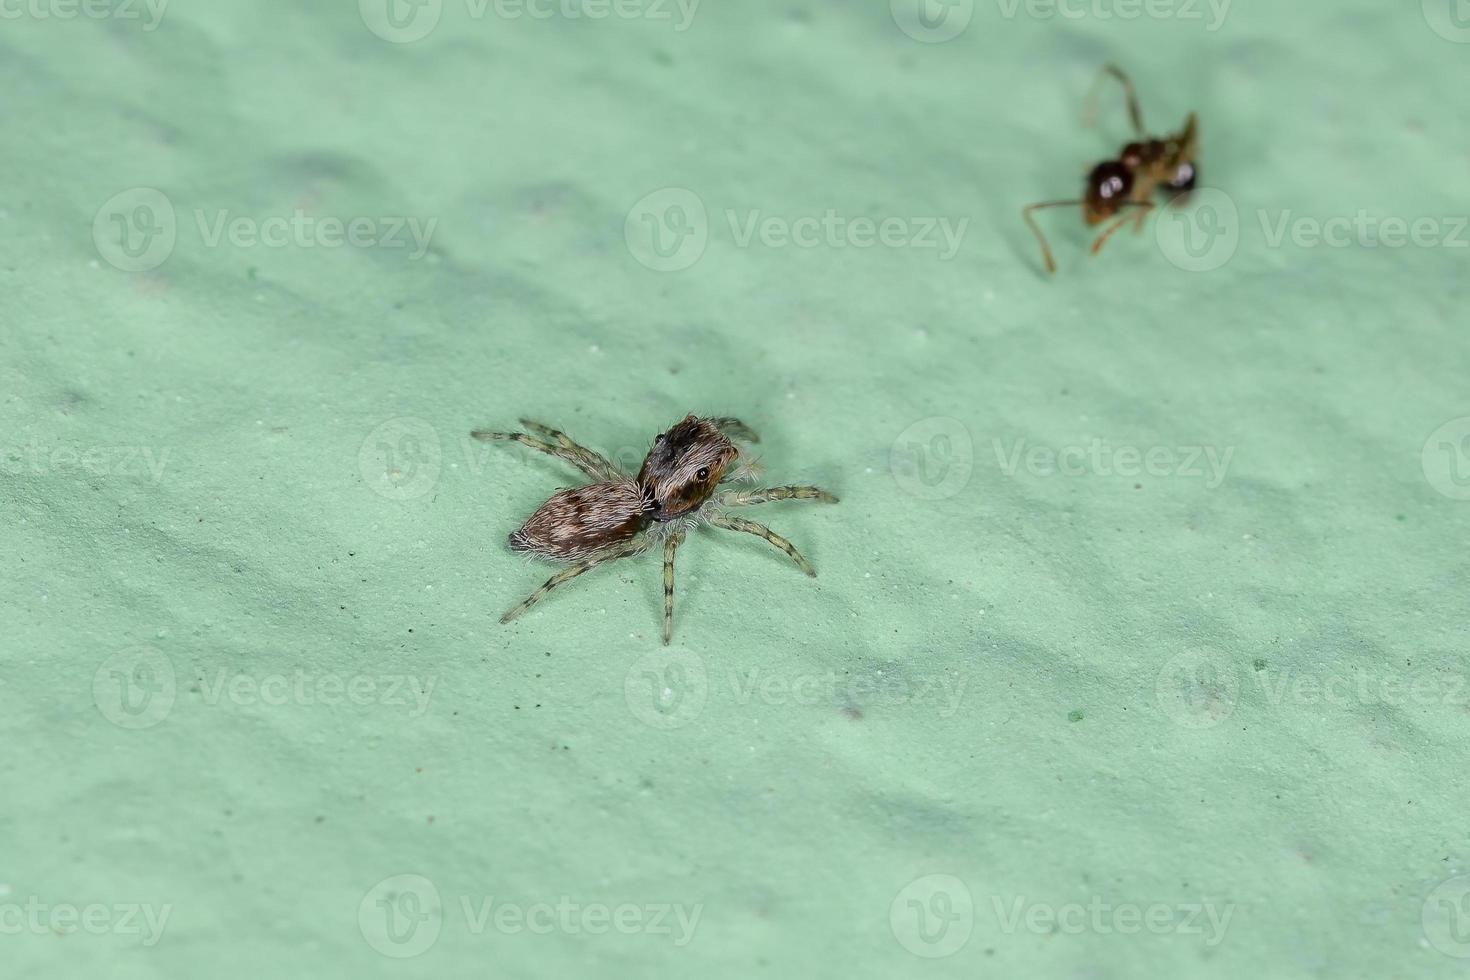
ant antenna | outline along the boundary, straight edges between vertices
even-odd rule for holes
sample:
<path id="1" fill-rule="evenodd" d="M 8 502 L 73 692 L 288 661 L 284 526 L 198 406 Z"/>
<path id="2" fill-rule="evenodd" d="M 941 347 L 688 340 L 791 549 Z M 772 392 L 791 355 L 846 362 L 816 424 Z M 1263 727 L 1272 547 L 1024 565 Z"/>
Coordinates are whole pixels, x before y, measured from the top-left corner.
<path id="1" fill-rule="evenodd" d="M 1034 233 L 1040 245 L 1047 274 L 1055 274 L 1057 267 L 1049 243 L 1040 228 L 1032 217 L 1034 211 L 1059 207 L 1076 206 L 1081 206 L 1086 202 L 1080 200 L 1072 200 L 1043 202 L 1030 205 L 1023 209 L 1023 217 Z"/>

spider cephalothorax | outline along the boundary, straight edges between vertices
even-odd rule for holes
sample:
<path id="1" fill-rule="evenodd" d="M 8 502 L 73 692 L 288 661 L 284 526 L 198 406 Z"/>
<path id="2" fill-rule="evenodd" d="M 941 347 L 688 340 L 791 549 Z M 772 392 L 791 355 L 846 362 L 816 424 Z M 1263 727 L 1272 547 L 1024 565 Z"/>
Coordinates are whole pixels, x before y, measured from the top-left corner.
<path id="1" fill-rule="evenodd" d="M 674 555 L 688 530 L 701 524 L 755 534 L 785 552 L 804 571 L 815 576 L 815 571 L 790 542 L 760 524 L 724 513 L 724 508 L 796 498 L 836 503 L 835 497 L 815 487 L 799 486 L 719 491 L 721 482 L 747 470 L 735 467 L 742 454 L 731 438 L 757 442 L 756 434 L 734 418 L 699 418 L 691 414 L 656 439 L 636 478 L 603 456 L 575 443 L 561 431 L 522 419 L 532 434 L 473 431 L 476 439 L 514 441 L 573 463 L 596 483 L 554 493 L 509 539 L 510 548 L 571 565 L 548 580 L 541 588 L 502 616 L 502 623 L 515 618 L 556 587 L 606 561 L 636 556 L 662 542 L 664 554 L 664 644 L 671 638 Z"/>
<path id="2" fill-rule="evenodd" d="M 696 511 L 710 499 L 729 468 L 740 455 L 736 447 L 711 420 L 690 415 L 666 432 L 657 436 L 638 474 L 638 483 L 651 502 L 654 520 L 673 521 Z"/>

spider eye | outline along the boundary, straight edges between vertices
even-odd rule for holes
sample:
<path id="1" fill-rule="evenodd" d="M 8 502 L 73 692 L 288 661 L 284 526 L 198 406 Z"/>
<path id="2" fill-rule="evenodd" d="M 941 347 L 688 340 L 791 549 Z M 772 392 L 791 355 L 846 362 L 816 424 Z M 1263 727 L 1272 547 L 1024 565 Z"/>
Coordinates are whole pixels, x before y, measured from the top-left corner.
<path id="1" fill-rule="evenodd" d="M 662 432 L 656 436 L 654 440 L 655 444 L 660 443 L 664 440 L 665 436 Z"/>
<path id="2" fill-rule="evenodd" d="M 708 467 L 701 467 L 696 474 L 697 479 L 702 480 L 708 479 L 710 472 Z"/>

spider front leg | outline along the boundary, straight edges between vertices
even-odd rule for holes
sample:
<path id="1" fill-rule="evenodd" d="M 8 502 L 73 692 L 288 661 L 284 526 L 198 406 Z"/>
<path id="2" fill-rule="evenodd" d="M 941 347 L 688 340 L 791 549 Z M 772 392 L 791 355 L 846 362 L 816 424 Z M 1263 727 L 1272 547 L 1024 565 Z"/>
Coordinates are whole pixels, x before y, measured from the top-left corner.
<path id="1" fill-rule="evenodd" d="M 663 567 L 664 612 L 663 627 L 663 644 L 667 645 L 671 642 L 673 613 L 674 580 L 674 565 L 675 553 L 684 539 L 684 533 L 680 531 L 672 534 L 665 540 Z"/>
<path id="2" fill-rule="evenodd" d="M 762 538 L 791 557 L 801 569 L 810 576 L 816 576 L 816 571 L 788 540 L 776 534 L 762 524 L 730 515 L 715 514 L 708 517 L 708 522 L 713 526 L 753 534 Z"/>
<path id="3" fill-rule="evenodd" d="M 730 417 L 720 417 L 709 420 L 722 434 L 751 443 L 759 443 L 759 436 L 751 429 L 738 419 Z"/>
<path id="4" fill-rule="evenodd" d="M 533 420 L 523 418 L 519 421 L 530 430 L 545 439 L 551 439 L 563 448 L 578 454 L 591 466 L 597 467 L 604 475 L 599 479 L 614 480 L 627 476 L 613 462 L 601 454 L 577 443 L 561 431 Z"/>
<path id="5" fill-rule="evenodd" d="M 836 496 L 814 486 L 782 486 L 740 491 L 722 491 L 717 498 L 720 504 L 728 506 L 742 506 L 782 500 L 813 500 L 825 503 L 835 503 L 839 502 Z"/>
<path id="6" fill-rule="evenodd" d="M 556 445 L 519 432 L 497 432 L 485 430 L 472 431 L 471 436 L 480 441 L 512 441 L 571 463 L 593 480 L 599 482 L 612 482 L 622 479 L 626 476 L 613 464 L 602 456 L 575 443 L 559 431 L 525 420 L 521 422 L 537 433 L 556 440 Z"/>
<path id="7" fill-rule="evenodd" d="M 509 610 L 501 617 L 500 621 L 503 625 L 516 618 L 537 603 L 551 591 L 603 563 L 609 561 L 636 556 L 646 551 L 652 544 L 651 540 L 637 540 L 614 551 L 590 557 L 567 568 L 548 579 L 544 584 L 519 604 Z"/>

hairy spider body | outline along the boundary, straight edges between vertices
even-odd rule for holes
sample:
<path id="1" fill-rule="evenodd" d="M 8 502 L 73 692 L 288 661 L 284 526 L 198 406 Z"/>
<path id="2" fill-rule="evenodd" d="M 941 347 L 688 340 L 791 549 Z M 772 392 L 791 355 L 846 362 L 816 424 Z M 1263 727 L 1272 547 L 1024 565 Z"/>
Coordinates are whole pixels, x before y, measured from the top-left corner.
<path id="1" fill-rule="evenodd" d="M 558 492 L 541 505 L 519 529 L 511 533 L 508 542 L 511 549 L 533 553 L 552 560 L 573 561 L 586 559 L 600 552 L 627 544 L 649 524 L 648 501 L 642 494 L 638 484 L 630 480 L 625 482 L 591 484 Z"/>
<path id="2" fill-rule="evenodd" d="M 755 443 L 759 437 L 736 418 L 702 418 L 690 415 L 656 438 L 636 477 L 624 472 L 610 460 L 572 441 L 563 432 L 522 418 L 521 422 L 531 433 L 476 431 L 471 436 L 484 441 L 513 441 L 572 463 L 596 482 L 554 494 L 508 537 L 510 548 L 569 565 L 501 618 L 502 623 L 511 621 L 557 587 L 607 561 L 637 556 L 662 543 L 664 555 L 664 644 L 671 642 L 674 557 L 687 532 L 702 524 L 754 534 L 786 553 L 809 576 L 816 572 L 791 543 L 760 524 L 724 513 L 723 509 L 779 500 L 813 500 L 835 503 L 837 498 L 817 487 L 801 486 L 719 491 L 719 484 L 747 472 L 733 438 Z"/>

